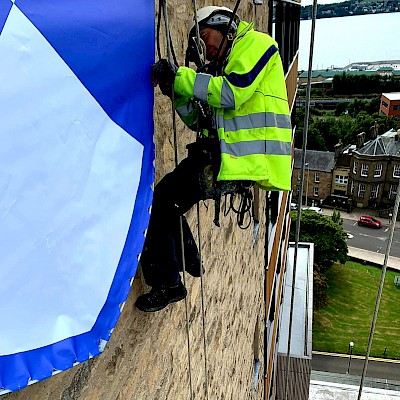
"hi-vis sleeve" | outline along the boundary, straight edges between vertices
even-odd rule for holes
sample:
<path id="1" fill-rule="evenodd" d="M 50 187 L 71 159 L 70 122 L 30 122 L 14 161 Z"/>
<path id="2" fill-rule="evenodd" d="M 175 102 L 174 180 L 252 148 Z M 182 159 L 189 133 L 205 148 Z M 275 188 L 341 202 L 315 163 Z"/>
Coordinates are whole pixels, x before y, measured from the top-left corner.
<path id="1" fill-rule="evenodd" d="M 198 107 L 196 103 L 192 99 L 187 97 L 181 96 L 177 94 L 175 97 L 175 109 L 178 114 L 180 118 L 188 128 L 194 131 L 198 130 L 197 129 L 198 113 Z"/>
<path id="2" fill-rule="evenodd" d="M 216 108 L 220 108 L 235 109 L 235 100 L 233 91 L 230 84 L 225 77 L 214 77 L 208 74 L 198 73 L 191 69 L 186 67 L 179 67 L 175 80 L 174 87 L 175 92 L 182 96 L 194 98 L 210 105 Z"/>
<path id="3" fill-rule="evenodd" d="M 239 109 L 241 105 L 250 99 L 264 77 L 268 66 L 274 63 L 275 59 L 278 55 L 276 45 L 264 41 L 260 41 L 256 36 L 253 40 L 239 41 L 234 47 L 225 70 L 225 76 L 214 77 L 208 74 L 198 73 L 187 67 L 180 67 L 175 78 L 174 88 L 177 94 L 187 97 L 192 97 L 207 103 L 216 108 L 235 109 Z"/>

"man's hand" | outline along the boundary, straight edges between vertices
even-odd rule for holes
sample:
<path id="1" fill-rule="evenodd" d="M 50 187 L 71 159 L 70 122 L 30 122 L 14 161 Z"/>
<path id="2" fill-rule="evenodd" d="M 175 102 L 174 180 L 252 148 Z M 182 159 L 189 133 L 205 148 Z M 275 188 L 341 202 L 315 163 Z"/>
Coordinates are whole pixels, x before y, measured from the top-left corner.
<path id="1" fill-rule="evenodd" d="M 178 67 L 170 62 L 169 60 L 165 59 L 160 59 L 156 64 L 152 65 L 152 83 L 155 88 L 158 84 L 162 92 L 165 95 L 171 96 L 176 73 L 178 69 Z"/>

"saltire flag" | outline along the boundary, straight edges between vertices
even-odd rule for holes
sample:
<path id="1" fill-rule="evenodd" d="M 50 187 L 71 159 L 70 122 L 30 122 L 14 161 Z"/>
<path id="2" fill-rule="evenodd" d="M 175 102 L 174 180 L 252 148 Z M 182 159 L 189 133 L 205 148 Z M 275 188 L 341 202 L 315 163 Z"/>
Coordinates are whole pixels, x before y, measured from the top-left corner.
<path id="1" fill-rule="evenodd" d="M 17 390 L 99 354 L 111 336 L 134 277 L 148 224 L 154 176 L 153 115 L 153 90 L 150 78 L 150 67 L 154 58 L 154 4 L 150 0 L 0 0 L 0 328 L 0 393 Z"/>

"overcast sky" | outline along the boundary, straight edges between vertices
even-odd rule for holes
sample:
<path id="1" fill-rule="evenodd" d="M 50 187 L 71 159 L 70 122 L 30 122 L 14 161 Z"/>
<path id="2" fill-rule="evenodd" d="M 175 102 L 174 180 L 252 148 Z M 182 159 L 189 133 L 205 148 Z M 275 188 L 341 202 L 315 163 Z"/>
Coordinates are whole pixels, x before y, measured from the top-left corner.
<path id="1" fill-rule="evenodd" d="M 347 0 L 318 0 L 317 3 L 320 4 L 324 4 L 339 3 Z M 302 6 L 312 5 L 313 4 L 313 0 L 302 0 L 301 3 Z"/>

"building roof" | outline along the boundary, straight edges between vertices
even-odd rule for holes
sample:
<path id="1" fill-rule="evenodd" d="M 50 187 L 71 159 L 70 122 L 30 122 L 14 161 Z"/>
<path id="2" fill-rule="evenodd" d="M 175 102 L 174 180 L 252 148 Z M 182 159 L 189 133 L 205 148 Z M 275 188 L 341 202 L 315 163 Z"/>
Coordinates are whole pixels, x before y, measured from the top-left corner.
<path id="1" fill-rule="evenodd" d="M 295 284 L 295 295 L 293 299 L 293 308 L 294 314 L 292 332 L 290 340 L 291 344 L 290 349 L 290 356 L 298 358 L 307 357 L 311 357 L 312 353 L 312 314 L 313 282 L 314 244 L 310 243 L 300 242 L 298 248 Z M 281 355 L 287 353 L 290 316 L 290 311 L 292 300 L 291 295 L 293 284 L 293 278 L 295 243 L 290 243 L 288 249 L 288 261 L 286 265 L 286 277 L 283 292 L 283 300 L 278 351 Z"/>
<path id="2" fill-rule="evenodd" d="M 312 78 L 317 78 L 318 76 L 328 78 L 332 78 L 336 75 L 341 75 L 344 73 L 347 75 L 351 75 L 358 76 L 362 75 L 371 76 L 376 75 L 380 72 L 386 72 L 392 71 L 394 75 L 397 75 L 397 72 L 400 72 L 400 71 L 395 71 L 392 69 L 387 69 L 383 68 L 378 70 L 345 70 L 312 70 Z M 299 78 L 308 78 L 308 71 L 303 71 L 299 76 Z"/>
<path id="3" fill-rule="evenodd" d="M 334 152 L 323 151 L 311 150 L 306 150 L 306 164 L 308 163 L 307 169 L 326 172 L 331 172 L 334 166 L 334 159 L 335 155 Z M 301 159 L 302 149 L 295 149 L 294 160 L 294 168 L 301 168 Z"/>
<path id="4" fill-rule="evenodd" d="M 392 100 L 400 100 L 400 92 L 392 92 L 388 93 L 383 93 L 381 94 L 387 98 L 387 99 Z"/>
<path id="5" fill-rule="evenodd" d="M 327 78 L 335 76 L 336 74 L 340 74 L 344 72 L 345 71 L 331 70 L 313 70 L 312 73 L 312 78 L 315 78 L 319 76 Z M 308 76 L 308 71 L 303 71 L 299 76 L 299 78 L 307 78 Z"/>
<path id="6" fill-rule="evenodd" d="M 368 142 L 362 147 L 355 152 L 366 155 L 400 155 L 400 136 L 396 130 L 392 129 L 387 132 L 379 136 L 375 139 Z"/>

